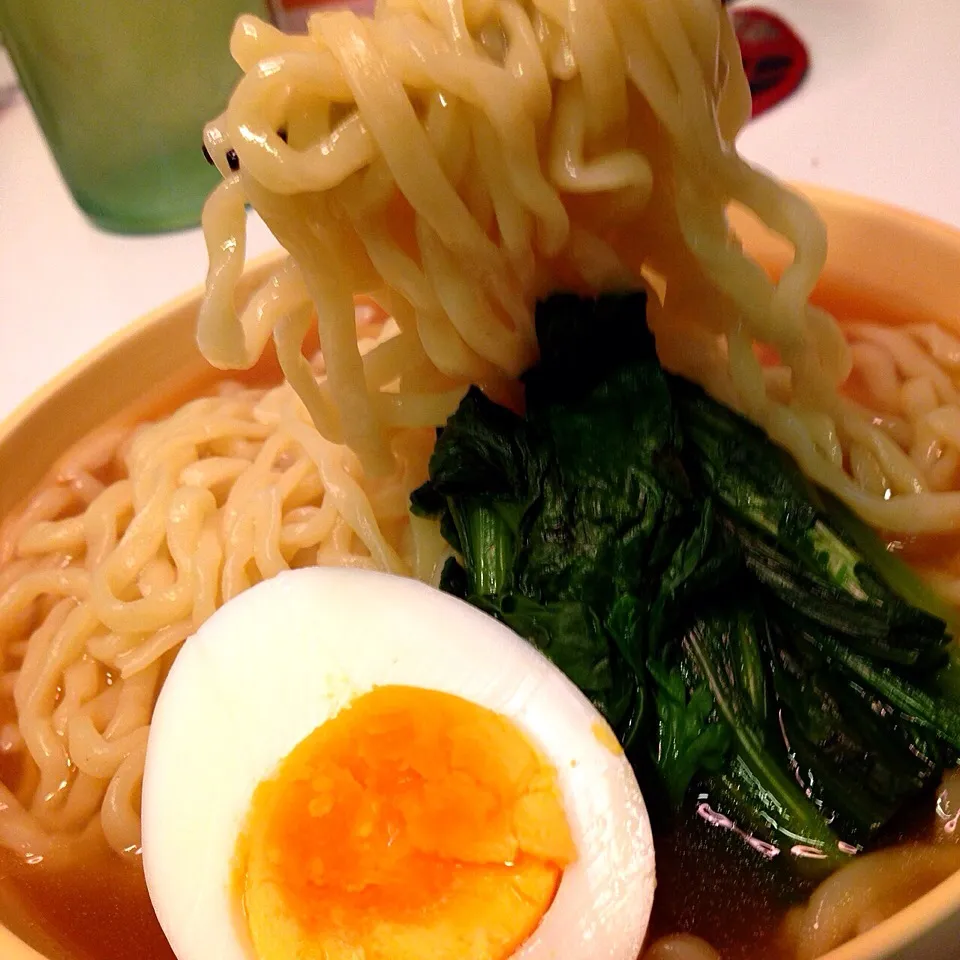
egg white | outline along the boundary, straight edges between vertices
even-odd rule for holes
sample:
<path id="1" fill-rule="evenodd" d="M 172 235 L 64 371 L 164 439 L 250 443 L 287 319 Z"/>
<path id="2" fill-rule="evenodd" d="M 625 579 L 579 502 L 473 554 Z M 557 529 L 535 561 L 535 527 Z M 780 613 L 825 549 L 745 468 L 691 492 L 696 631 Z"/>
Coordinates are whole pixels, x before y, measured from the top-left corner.
<path id="1" fill-rule="evenodd" d="M 634 960 L 639 953 L 649 919 L 655 884 L 653 845 L 648 815 L 634 774 L 624 755 L 604 744 L 606 724 L 593 706 L 555 666 L 505 626 L 465 603 L 414 580 L 363 571 L 315 568 L 287 572 L 253 587 L 222 607 L 184 644 L 163 687 L 152 720 L 143 787 L 143 859 L 149 892 L 159 920 L 179 960 L 251 960 L 255 955 L 231 888 L 233 855 L 255 788 L 301 740 L 358 696 L 377 686 L 391 684 L 416 686 L 454 694 L 509 717 L 556 767 L 559 788 L 579 858 L 564 872 L 555 900 L 532 936 L 513 955 L 520 960 Z"/>

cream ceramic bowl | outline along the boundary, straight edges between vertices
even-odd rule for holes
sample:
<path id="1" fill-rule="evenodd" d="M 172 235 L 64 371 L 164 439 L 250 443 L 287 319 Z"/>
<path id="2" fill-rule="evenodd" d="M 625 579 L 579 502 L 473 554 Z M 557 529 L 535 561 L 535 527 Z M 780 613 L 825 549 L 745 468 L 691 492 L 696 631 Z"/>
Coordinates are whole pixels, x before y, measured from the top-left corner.
<path id="1" fill-rule="evenodd" d="M 145 404 L 144 394 L 181 394 L 211 374 L 195 348 L 193 330 L 199 295 L 196 291 L 141 319 L 71 367 L 17 410 L 0 429 L 0 518 L 22 501 L 66 448 L 93 428 L 132 406 Z M 960 233 L 915 215 L 857 198 L 810 188 L 806 189 L 828 224 L 830 243 L 827 267 L 816 294 L 819 301 L 839 313 L 945 323 L 960 332 Z M 922 960 L 960 956 L 960 872 L 892 918 L 829 956 L 829 960 Z M 60 955 L 22 904 L 9 896 L 0 903 L 0 951 L 1 960 L 41 960 Z M 749 250 L 775 273 L 787 259 L 787 247 L 774 241 L 746 217 L 735 217 L 736 226 Z M 277 259 L 272 255 L 251 265 L 244 284 L 250 290 Z M 19 937 L 50 953 L 39 953 Z"/>

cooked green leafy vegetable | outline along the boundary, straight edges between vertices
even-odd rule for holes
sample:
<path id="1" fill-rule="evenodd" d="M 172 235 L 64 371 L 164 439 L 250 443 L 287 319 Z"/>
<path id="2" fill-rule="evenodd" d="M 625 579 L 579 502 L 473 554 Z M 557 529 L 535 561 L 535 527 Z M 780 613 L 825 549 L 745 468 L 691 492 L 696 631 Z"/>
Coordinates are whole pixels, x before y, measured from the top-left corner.
<path id="1" fill-rule="evenodd" d="M 860 846 L 932 783 L 960 751 L 960 694 L 945 605 L 844 506 L 813 486 L 790 458 L 747 421 L 660 366 L 645 320 L 646 296 L 635 293 L 588 299 L 559 294 L 539 304 L 536 320 L 542 357 L 525 376 L 526 412 L 521 418 L 472 389 L 438 436 L 428 482 L 413 495 L 413 511 L 440 518 L 442 532 L 459 555 L 445 569 L 441 586 L 496 616 L 538 647 L 587 694 L 611 723 L 657 806 L 676 810 L 700 796 L 759 840 L 798 855 L 784 858 L 801 870 L 836 865 L 850 845 Z"/>

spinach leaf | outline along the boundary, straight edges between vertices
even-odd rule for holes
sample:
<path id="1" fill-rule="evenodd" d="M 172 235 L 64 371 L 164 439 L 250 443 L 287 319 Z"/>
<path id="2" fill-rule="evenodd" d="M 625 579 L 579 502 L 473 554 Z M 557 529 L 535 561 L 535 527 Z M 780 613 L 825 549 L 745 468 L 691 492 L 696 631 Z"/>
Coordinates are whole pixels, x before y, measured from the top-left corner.
<path id="1" fill-rule="evenodd" d="M 655 698 L 657 707 L 658 741 L 656 764 L 670 803 L 676 807 L 681 805 L 691 783 L 698 774 L 719 772 L 726 762 L 732 741 L 730 726 L 716 718 L 714 699 L 706 683 L 689 688 L 680 667 L 668 668 L 662 661 L 650 660 L 647 666 L 656 688 Z"/>
<path id="2" fill-rule="evenodd" d="M 949 642 L 944 604 L 844 507 L 811 484 L 788 456 L 745 419 L 714 401 L 697 386 L 662 371 L 645 320 L 646 295 L 635 293 L 586 299 L 560 294 L 538 304 L 536 319 L 541 358 L 524 376 L 526 412 L 519 417 L 471 389 L 438 437 L 427 483 L 413 494 L 411 510 L 438 519 L 443 534 L 459 555 L 446 566 L 440 586 L 496 616 L 543 652 L 594 702 L 623 743 L 653 806 L 677 810 L 704 791 L 757 847 L 807 873 L 831 869 L 931 785 L 960 750 L 960 657 Z"/>
<path id="3" fill-rule="evenodd" d="M 697 676 L 707 683 L 716 703 L 717 712 L 730 727 L 735 745 L 735 761 L 729 769 L 739 771 L 736 781 L 726 785 L 736 818 L 760 829 L 782 849 L 791 849 L 799 844 L 817 850 L 822 861 L 835 866 L 842 857 L 837 836 L 821 810 L 811 802 L 790 772 L 778 743 L 771 735 L 771 725 L 760 715 L 734 667 L 746 658 L 737 648 L 744 643 L 755 644 L 755 628 L 750 619 L 721 608 L 709 616 L 698 618 L 683 641 Z"/>

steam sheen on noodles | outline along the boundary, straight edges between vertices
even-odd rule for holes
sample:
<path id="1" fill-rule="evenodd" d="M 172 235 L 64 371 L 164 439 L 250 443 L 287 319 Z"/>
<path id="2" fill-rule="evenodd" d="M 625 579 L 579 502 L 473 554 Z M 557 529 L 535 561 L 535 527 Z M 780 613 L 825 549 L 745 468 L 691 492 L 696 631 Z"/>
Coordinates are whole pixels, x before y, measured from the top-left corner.
<path id="1" fill-rule="evenodd" d="M 743 162 L 732 145 L 751 108 L 735 36 L 718 0 L 380 0 L 373 20 L 338 11 L 313 16 L 307 36 L 286 36 L 253 17 L 239 20 L 231 48 L 244 73 L 225 113 L 205 131 L 206 146 L 225 177 L 203 212 L 211 268 L 197 330 L 201 350 L 220 369 L 249 369 L 272 338 L 288 384 L 266 391 L 228 384 L 151 425 L 102 431 L 71 452 L 22 513 L 0 527 L 0 753 L 18 761 L 20 774 L 0 789 L 0 844 L 29 859 L 74 853 L 81 838 L 103 839 L 122 854 L 139 846 L 139 788 L 153 703 L 177 647 L 216 607 L 261 578 L 303 564 L 359 565 L 435 580 L 446 549 L 435 527 L 408 515 L 408 494 L 424 478 L 434 433 L 473 382 L 501 401 L 515 397 L 517 376 L 535 359 L 533 301 L 554 288 L 599 290 L 646 284 L 658 295 L 649 316 L 662 360 L 761 424 L 816 479 L 879 528 L 905 535 L 960 529 L 960 339 L 940 327 L 839 323 L 808 302 L 827 253 L 824 227 L 806 201 Z M 811 958 L 900 907 L 899 891 L 923 892 L 959 864 L 950 842 L 860 857 L 828 880 L 784 925 L 790 951 Z M 250 203 L 290 254 L 247 305 L 235 301 L 245 256 L 245 208 Z M 792 245 L 795 257 L 775 283 L 742 252 L 726 221 L 731 202 L 745 208 Z M 698 939 L 679 935 L 653 945 L 651 958 L 707 960 L 716 954 Z M 928 572 L 945 596 L 960 602 L 960 553 L 929 562 Z M 878 858 L 897 858 L 897 890 L 883 887 Z M 315 323 L 323 354 L 308 361 L 301 346 Z M 832 910 L 846 925 L 820 926 L 818 917 Z"/>

